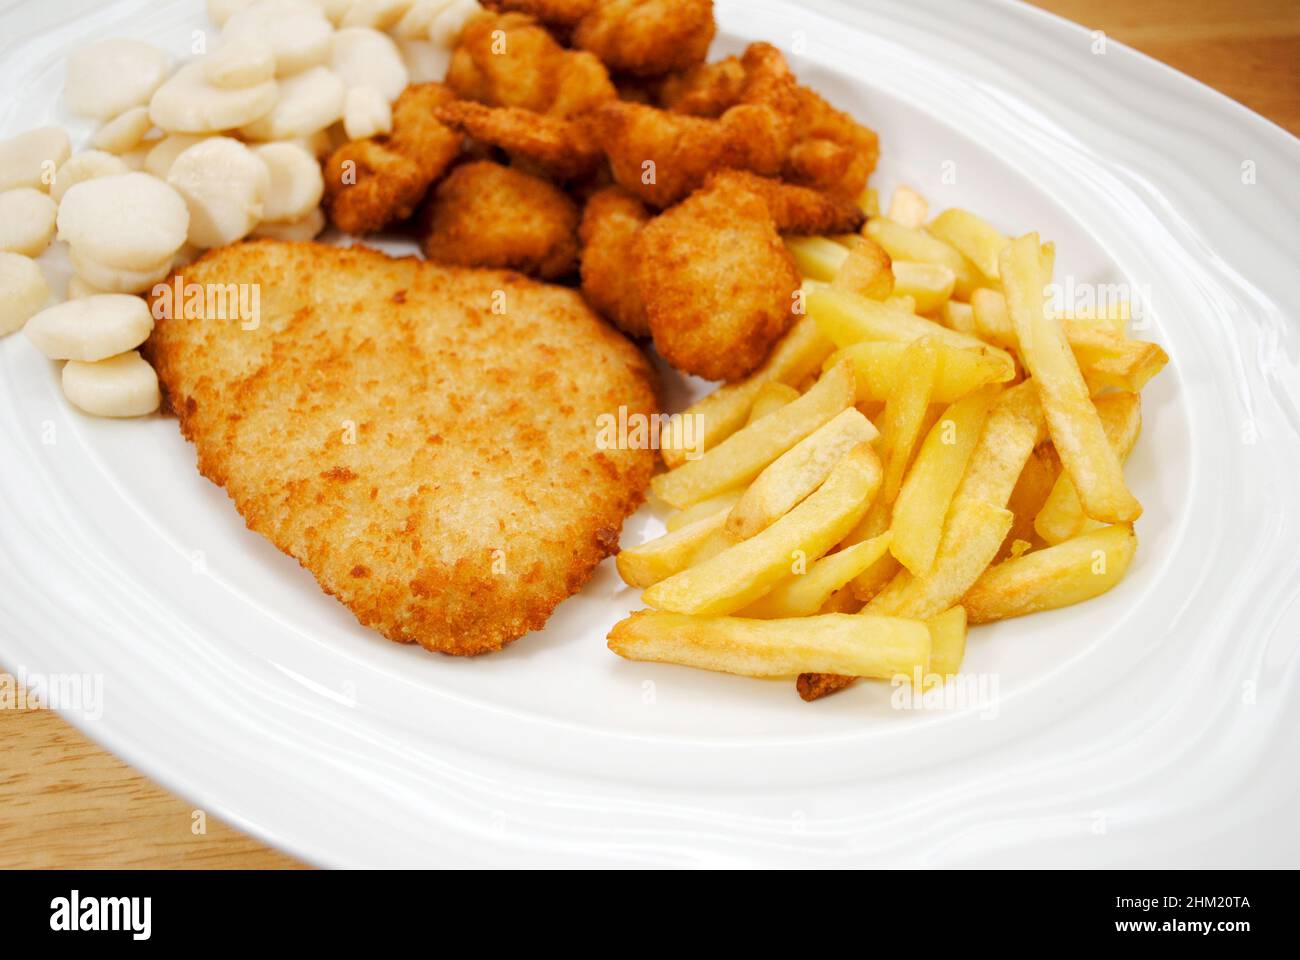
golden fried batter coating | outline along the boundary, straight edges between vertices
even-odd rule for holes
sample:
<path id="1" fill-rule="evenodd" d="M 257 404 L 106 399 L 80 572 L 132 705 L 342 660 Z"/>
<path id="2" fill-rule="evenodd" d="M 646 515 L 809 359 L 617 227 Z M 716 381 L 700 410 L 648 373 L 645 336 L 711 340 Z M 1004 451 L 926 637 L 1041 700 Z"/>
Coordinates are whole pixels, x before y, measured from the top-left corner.
<path id="1" fill-rule="evenodd" d="M 650 333 L 643 302 L 636 284 L 635 243 L 642 228 L 651 218 L 650 212 L 642 202 L 619 187 L 611 185 L 590 196 L 584 209 L 580 226 L 582 292 L 588 303 L 631 336 L 644 337 Z"/>
<path id="2" fill-rule="evenodd" d="M 855 200 L 861 193 L 878 160 L 878 138 L 874 131 L 858 123 L 849 115 L 834 108 L 809 87 L 799 85 L 780 51 L 767 43 L 753 43 L 747 48 L 741 62 L 747 75 L 741 99 L 747 103 L 763 103 L 778 111 L 791 124 L 792 144 L 781 174 L 793 182 Z"/>
<path id="3" fill-rule="evenodd" d="M 516 161 L 533 168 L 544 175 L 562 181 L 583 178 L 595 172 L 603 162 L 603 154 L 587 122 L 543 115 L 519 108 L 489 107 L 469 101 L 453 101 L 436 109 L 437 118 L 452 128 L 460 130 L 476 140 L 502 148 Z"/>
<path id="4" fill-rule="evenodd" d="M 593 52 L 614 72 L 642 76 L 658 76 L 677 70 L 683 70 L 703 62 L 716 30 L 712 0 L 602 0 L 574 27 L 572 39 L 576 47 Z"/>
<path id="5" fill-rule="evenodd" d="M 599 0 L 485 0 L 483 5 L 490 9 L 501 12 L 517 12 L 531 16 L 549 27 L 572 28 L 598 4 Z"/>
<path id="6" fill-rule="evenodd" d="M 564 192 L 546 180 L 488 161 L 478 161 L 456 167 L 435 189 L 428 213 L 429 227 L 422 246 L 429 259 L 454 265 L 513 269 L 548 281 L 572 273 L 577 265 L 578 250 L 577 231 L 579 216 L 578 207 Z"/>
<path id="7" fill-rule="evenodd" d="M 741 169 L 767 175 L 779 174 L 789 148 L 787 123 L 772 108 L 761 104 L 741 104 L 726 111 L 718 120 L 677 114 L 639 104 L 620 102 L 607 104 L 593 113 L 591 121 L 597 140 L 609 158 L 616 182 L 643 200 L 661 208 L 677 202 L 702 185 L 709 174 L 722 169 Z"/>
<path id="8" fill-rule="evenodd" d="M 495 107 L 513 107 L 563 118 L 577 116 L 618 95 L 602 63 L 592 54 L 564 49 L 548 31 L 527 15 L 517 13 L 483 14 L 472 18 L 466 25 L 453 52 L 446 77 L 447 85 L 461 97 Z"/>
<path id="9" fill-rule="evenodd" d="M 717 62 L 700 64 L 688 70 L 670 75 L 663 80 L 658 92 L 658 101 L 660 106 L 673 112 L 713 118 L 719 117 L 726 110 L 740 102 L 746 83 L 746 72 L 740 60 L 733 56 Z"/>
<path id="10" fill-rule="evenodd" d="M 793 297 L 800 285 L 800 275 L 761 196 L 741 184 L 723 179 L 697 192 L 644 227 L 636 243 L 637 280 L 656 348 L 667 361 L 680 370 L 713 380 L 736 380 L 756 369 L 792 322 Z"/>
<path id="11" fill-rule="evenodd" d="M 865 218 L 859 206 L 854 202 L 805 187 L 789 184 L 743 171 L 728 170 L 712 175 L 706 183 L 706 187 L 723 184 L 730 188 L 745 189 L 762 197 L 779 231 L 798 234 L 822 234 L 857 233 Z"/>
<path id="12" fill-rule="evenodd" d="M 621 524 L 642 500 L 656 458 L 651 450 L 602 449 L 594 424 L 603 413 L 655 414 L 653 371 L 638 348 L 594 314 L 572 290 L 536 283 L 516 273 L 452 268 L 364 249 L 258 241 L 215 249 L 182 271 L 186 281 L 202 284 L 258 283 L 262 322 L 252 331 L 220 318 L 163 320 L 157 325 L 146 348 L 184 435 L 196 445 L 199 471 L 225 488 L 248 525 L 306 567 L 325 590 L 386 637 L 454 655 L 490 652 L 543 625 L 559 602 L 580 589 L 601 559 L 616 551 Z"/>
<path id="13" fill-rule="evenodd" d="M 347 143 L 334 150 L 324 165 L 325 205 L 333 223 L 342 230 L 357 235 L 369 234 L 410 216 L 434 182 L 458 156 L 463 136 L 440 123 L 433 114 L 438 105 L 454 100 L 453 94 L 439 83 L 428 83 L 408 86 L 393 104 L 393 130 L 391 134 Z"/>

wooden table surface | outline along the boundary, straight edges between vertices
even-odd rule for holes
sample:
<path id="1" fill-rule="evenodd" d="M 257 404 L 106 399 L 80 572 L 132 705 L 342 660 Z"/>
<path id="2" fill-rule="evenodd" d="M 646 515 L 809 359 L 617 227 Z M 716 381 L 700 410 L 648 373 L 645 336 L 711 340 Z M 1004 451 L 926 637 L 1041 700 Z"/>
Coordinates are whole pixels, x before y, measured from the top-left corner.
<path id="1" fill-rule="evenodd" d="M 289 867 L 297 862 L 208 817 L 204 833 L 194 831 L 198 812 L 192 804 L 164 790 L 94 744 L 50 711 L 0 710 L 0 867 Z M 1300 1 L 1284 0 L 1035 0 L 1036 4 L 1135 47 L 1220 90 L 1300 136 Z"/>

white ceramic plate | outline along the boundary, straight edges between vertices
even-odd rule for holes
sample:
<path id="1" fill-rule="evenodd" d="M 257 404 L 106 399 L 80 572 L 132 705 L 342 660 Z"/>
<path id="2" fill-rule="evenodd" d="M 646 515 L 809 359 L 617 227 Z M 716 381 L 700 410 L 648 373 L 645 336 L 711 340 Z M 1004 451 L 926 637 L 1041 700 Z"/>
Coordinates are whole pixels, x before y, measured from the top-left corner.
<path id="1" fill-rule="evenodd" d="M 800 77 L 880 131 L 884 157 L 874 182 L 886 197 L 900 181 L 921 189 L 935 208 L 971 206 L 1011 233 L 1035 228 L 1058 243 L 1057 278 L 1083 284 L 1126 283 L 1149 294 L 1148 329 L 1173 360 L 1144 396 L 1145 429 L 1127 472 L 1143 504 L 1139 553 L 1126 581 L 1100 601 L 974 631 L 964 669 L 985 681 L 983 700 L 942 710 L 895 710 L 889 685 L 864 683 L 812 706 L 799 701 L 792 686 L 619 660 L 604 648 L 606 629 L 639 603 L 606 563 L 586 590 L 560 607 L 546 629 L 489 658 L 460 661 L 389 643 L 361 626 L 290 559 L 247 530 L 222 491 L 199 476 L 173 421 L 111 422 L 77 416 L 61 398 L 55 370 L 19 335 L 0 343 L 0 661 L 8 670 L 102 674 L 103 717 L 68 715 L 90 735 L 198 806 L 313 862 L 332 865 L 781 864 L 1296 865 L 1300 839 L 1291 811 L 1300 789 L 1295 731 L 1300 724 L 1300 484 L 1300 390 L 1294 296 L 1300 142 L 1220 95 L 1136 53 L 1024 5 L 933 0 L 795 3 L 720 2 L 717 56 L 761 38 L 786 49 Z M 204 20 L 198 4 L 55 2 L 0 9 L 0 135 L 66 117 L 59 103 L 63 56 L 79 42 L 102 35 L 140 36 L 183 56 Z M 647 537 L 659 522 L 645 511 L 627 524 L 626 543 Z"/>

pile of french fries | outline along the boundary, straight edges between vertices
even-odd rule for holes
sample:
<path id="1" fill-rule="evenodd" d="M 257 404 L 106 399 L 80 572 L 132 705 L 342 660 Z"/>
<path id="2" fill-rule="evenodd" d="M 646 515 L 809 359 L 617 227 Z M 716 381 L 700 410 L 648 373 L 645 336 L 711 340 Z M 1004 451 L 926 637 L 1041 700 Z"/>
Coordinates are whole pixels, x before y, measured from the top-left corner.
<path id="1" fill-rule="evenodd" d="M 1123 578 L 1136 549 L 1133 524 L 1143 509 L 1126 485 L 1121 467 L 1141 431 L 1140 391 L 1169 359 L 1158 345 L 1129 338 L 1127 303 L 1084 315 L 1057 315 L 1048 303 L 1055 249 L 1033 233 L 1010 239 L 972 212 L 951 208 L 929 221 L 926 199 L 902 187 L 882 217 L 872 190 L 862 198 L 868 219 L 860 235 L 787 239 L 803 276 L 803 313 L 761 368 L 744 380 L 723 386 L 685 412 L 703 426 L 702 445 L 688 452 L 681 423 L 669 426 L 661 446 L 667 471 L 654 478 L 653 493 L 670 508 L 666 535 L 618 554 L 617 569 L 650 608 L 619 622 L 608 636 L 609 647 L 621 656 L 766 678 L 795 677 L 800 696 L 810 701 L 866 677 L 931 687 L 960 672 L 968 626 L 1075 604 L 1106 592 Z"/>

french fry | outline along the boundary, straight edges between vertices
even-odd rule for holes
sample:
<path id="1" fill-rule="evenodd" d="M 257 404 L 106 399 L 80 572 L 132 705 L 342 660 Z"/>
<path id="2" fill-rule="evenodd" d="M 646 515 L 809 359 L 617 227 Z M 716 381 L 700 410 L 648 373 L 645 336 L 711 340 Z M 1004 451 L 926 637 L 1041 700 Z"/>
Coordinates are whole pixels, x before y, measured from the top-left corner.
<path id="1" fill-rule="evenodd" d="M 885 300 L 893 294 L 895 289 L 895 275 L 890 257 L 884 249 L 875 242 L 855 235 L 847 245 L 847 254 L 833 280 L 831 285 L 870 299 Z"/>
<path id="2" fill-rule="evenodd" d="M 739 430 L 695 460 L 688 461 L 679 468 L 653 478 L 652 489 L 659 498 L 680 509 L 749 482 L 779 456 L 853 403 L 856 391 L 852 368 L 846 363 L 826 371 L 809 391 L 779 410 Z"/>
<path id="3" fill-rule="evenodd" d="M 882 302 L 888 307 L 905 314 L 912 315 L 916 313 L 916 302 L 915 298 L 909 295 L 891 295 Z"/>
<path id="4" fill-rule="evenodd" d="M 908 344 L 889 341 L 862 341 L 839 350 L 826 360 L 826 369 L 844 360 L 852 363 L 856 376 L 858 404 L 884 402 L 896 392 L 902 382 L 900 375 Z M 938 368 L 930 401 L 936 403 L 950 403 L 987 384 L 1004 382 L 1010 379 L 1011 371 L 1004 361 L 983 350 L 956 348 L 940 343 L 931 343 L 938 357 Z"/>
<path id="5" fill-rule="evenodd" d="M 907 260 L 941 264 L 950 268 L 955 274 L 955 294 L 958 299 L 966 300 L 972 291 L 986 282 L 974 264 L 955 248 L 922 228 L 904 226 L 886 218 L 870 218 L 862 230 L 864 236 L 879 243 L 894 260 Z"/>
<path id="6" fill-rule="evenodd" d="M 1038 389 L 1049 431 L 1065 470 L 1070 474 L 1089 517 L 1107 522 L 1133 522 L 1141 513 L 1141 506 L 1126 487 L 1118 457 L 1108 443 L 1085 381 L 1059 323 L 1046 314 L 1041 252 L 1036 234 L 1029 234 L 1016 239 L 1003 251 L 1001 265 L 1002 280 L 1024 363 Z"/>
<path id="7" fill-rule="evenodd" d="M 799 397 L 801 393 L 794 387 L 780 382 L 770 382 L 763 385 L 756 395 L 748 417 L 747 424 L 751 424 L 764 416 L 781 408 Z"/>
<path id="8" fill-rule="evenodd" d="M 1096 322 L 1076 319 L 1066 321 L 1061 325 L 1086 382 L 1093 392 L 1107 387 L 1137 393 L 1168 363 L 1168 355 L 1158 344 L 1135 340 L 1118 335 Z"/>
<path id="9" fill-rule="evenodd" d="M 704 518 L 711 517 L 720 511 L 729 512 L 744 492 L 743 489 L 733 489 L 681 510 L 674 510 L 664 519 L 667 531 L 672 532 Z"/>
<path id="10" fill-rule="evenodd" d="M 823 556 L 852 529 L 866 511 L 881 482 L 882 472 L 879 460 L 869 444 L 861 444 L 844 456 L 820 488 L 765 530 L 714 557 L 653 585 L 642 596 L 647 605 L 661 610 L 698 615 L 727 615 L 752 603 L 791 573 L 792 562 L 810 562 Z"/>
<path id="11" fill-rule="evenodd" d="M 820 369 L 823 361 L 835 348 L 812 318 L 806 316 L 798 320 L 778 343 L 762 366 L 743 381 L 724 385 L 693 405 L 661 432 L 661 456 L 666 466 L 675 469 L 685 463 L 693 452 L 704 453 L 744 426 L 756 395 L 766 383 L 775 382 L 796 385 Z M 695 423 L 702 423 L 702 429 L 694 430 Z"/>
<path id="12" fill-rule="evenodd" d="M 940 312 L 940 321 L 949 328 L 968 335 L 977 336 L 972 305 L 949 299 L 943 306 Z"/>
<path id="13" fill-rule="evenodd" d="M 1006 505 L 1025 464 L 1044 432 L 1044 420 L 1036 389 L 1031 382 L 1023 382 L 1004 391 L 991 409 L 982 431 L 954 497 L 978 499 L 999 507 Z"/>
<path id="14" fill-rule="evenodd" d="M 920 674 L 923 687 L 928 689 L 958 673 L 964 656 L 967 631 L 967 617 L 965 609 L 959 604 L 926 622 L 932 641 L 929 669 Z M 803 700 L 812 701 L 844 688 L 853 683 L 858 677 L 840 674 L 804 673 L 798 677 L 796 688 Z M 911 677 L 914 683 L 918 675 L 915 670 Z"/>
<path id="15" fill-rule="evenodd" d="M 751 677 L 770 678 L 791 677 L 808 670 L 842 671 L 860 676 L 886 679 L 928 669 L 932 642 L 930 629 L 919 621 L 846 614 L 830 614 L 794 619 L 758 620 L 729 617 L 698 617 L 654 611 L 639 611 L 615 625 L 608 637 L 609 649 L 629 660 L 665 662 Z"/>
<path id="16" fill-rule="evenodd" d="M 973 263 L 979 271 L 992 281 L 1000 278 L 999 255 L 1010 241 L 1001 232 L 973 213 L 959 208 L 950 208 L 937 216 L 927 227 L 928 232 L 957 250 Z"/>
<path id="17" fill-rule="evenodd" d="M 900 186 L 894 191 L 887 215 L 889 219 L 901 225 L 912 228 L 923 227 L 928 214 L 928 203 L 922 194 L 907 186 Z"/>
<path id="18" fill-rule="evenodd" d="M 995 560 L 996 563 L 1018 551 L 1022 553 L 1036 546 L 1044 545 L 1034 530 L 1035 521 L 1061 473 L 1060 462 L 1052 446 L 1046 443 L 1036 446 L 1025 463 L 1006 504 L 1016 518 Z"/>
<path id="19" fill-rule="evenodd" d="M 890 543 L 890 533 L 854 545 L 825 556 L 815 562 L 803 574 L 793 574 L 776 586 L 772 591 L 744 609 L 741 616 L 763 619 L 810 616 L 819 612 L 851 580 L 883 555 Z"/>
<path id="20" fill-rule="evenodd" d="M 966 609 L 959 604 L 926 621 L 931 633 L 932 644 L 929 675 L 946 678 L 959 673 L 965 650 L 968 618 Z"/>
<path id="21" fill-rule="evenodd" d="M 620 550 L 616 557 L 616 566 L 623 581 L 633 587 L 646 588 L 690 567 L 694 563 L 725 550 L 732 542 L 725 532 L 725 522 L 730 509 L 725 507 L 707 516 L 638 546 Z"/>
<path id="22" fill-rule="evenodd" d="M 944 519 L 978 441 L 989 413 L 999 394 L 998 388 L 990 386 L 962 398 L 947 408 L 927 436 L 902 486 L 893 508 L 891 554 L 914 575 L 923 575 L 931 569 L 938 546 Z"/>
<path id="23" fill-rule="evenodd" d="M 807 298 L 808 315 L 816 322 L 828 339 L 841 348 L 863 341 L 889 341 L 906 343 L 924 337 L 932 337 L 936 342 L 960 349 L 980 350 L 1001 360 L 1014 375 L 1015 366 L 1010 354 L 975 337 L 949 328 L 935 322 L 844 291 L 822 286 L 809 291 Z"/>
<path id="24" fill-rule="evenodd" d="M 1136 549 L 1137 540 L 1130 524 L 1117 524 L 1083 534 L 1061 543 L 990 567 L 961 599 L 972 623 L 985 623 L 1079 603 L 1105 593 L 1124 577 Z"/>
<path id="25" fill-rule="evenodd" d="M 796 444 L 765 468 L 746 490 L 731 511 L 726 524 L 727 532 L 736 540 L 747 539 L 767 528 L 822 484 L 839 461 L 853 448 L 876 438 L 878 432 L 871 422 L 853 407 L 848 407 Z"/>
<path id="26" fill-rule="evenodd" d="M 849 250 L 829 238 L 816 236 L 792 236 L 784 238 L 785 246 L 792 256 L 801 275 L 810 279 L 829 283 L 834 280 L 849 255 Z"/>
<path id="27" fill-rule="evenodd" d="M 850 586 L 845 586 L 833 593 L 820 609 L 818 613 L 858 613 L 863 605 L 855 596 Z"/>
<path id="28" fill-rule="evenodd" d="M 858 206 L 868 218 L 880 216 L 879 197 L 878 192 L 876 188 L 869 187 L 864 189 L 858 200 Z"/>
<path id="29" fill-rule="evenodd" d="M 905 350 L 895 391 L 887 400 L 881 420 L 881 454 L 887 459 L 881 495 L 884 502 L 894 504 L 922 429 L 937 373 L 938 357 L 928 337 L 910 342 Z"/>
<path id="30" fill-rule="evenodd" d="M 904 569 L 864 607 L 864 613 L 925 619 L 935 617 L 959 601 L 992 562 L 1014 519 L 1010 511 L 979 499 L 960 498 L 954 500 L 947 519 L 935 561 L 929 573 L 922 577 L 914 577 Z"/>
<path id="31" fill-rule="evenodd" d="M 1076 536 L 1097 524 L 1086 516 L 1073 483 L 1068 474 L 1062 473 L 1056 478 L 1055 483 L 1033 522 L 1033 528 L 1047 544 L 1057 544 Z M 1108 441 L 1123 464 L 1135 445 L 1141 428 L 1140 396 L 1135 393 L 1110 393 L 1097 398 L 1095 404 Z"/>
<path id="32" fill-rule="evenodd" d="M 985 341 L 1009 349 L 1015 349 L 1019 344 L 1007 308 L 1005 296 L 1001 291 L 985 288 L 979 288 L 972 293 L 970 303 L 972 309 L 976 334 Z"/>
<path id="33" fill-rule="evenodd" d="M 1073 323 L 1085 324 L 1105 331 L 1122 338 L 1128 337 L 1128 325 L 1131 318 L 1131 305 L 1127 302 L 1117 302 L 1104 305 L 1100 308 L 1094 307 L 1079 309 L 1072 311 L 1059 311 L 1055 315 L 1060 322 L 1068 328 Z"/>
<path id="34" fill-rule="evenodd" d="M 956 278 L 952 270 L 945 265 L 901 260 L 893 260 L 892 271 L 894 277 L 893 294 L 914 297 L 916 313 L 929 314 L 940 309 L 952 296 Z"/>

